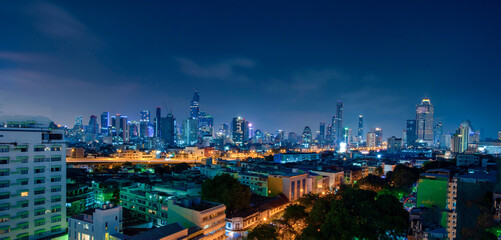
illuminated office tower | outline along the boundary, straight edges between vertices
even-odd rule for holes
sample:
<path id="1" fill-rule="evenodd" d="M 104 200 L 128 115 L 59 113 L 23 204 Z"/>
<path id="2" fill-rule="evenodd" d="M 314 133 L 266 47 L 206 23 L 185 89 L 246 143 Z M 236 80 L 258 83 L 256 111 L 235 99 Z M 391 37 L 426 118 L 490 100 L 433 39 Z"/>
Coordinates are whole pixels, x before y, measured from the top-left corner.
<path id="1" fill-rule="evenodd" d="M 451 151 L 455 153 L 463 153 L 468 149 L 469 135 L 471 127 L 470 126 L 470 122 L 468 121 L 464 121 L 456 131 L 453 135 L 451 141 Z"/>
<path id="2" fill-rule="evenodd" d="M 93 134 L 97 134 L 98 132 L 99 126 L 98 128 L 97 116 L 93 115 L 91 115 L 89 120 L 89 124 L 87 128 L 87 132 Z"/>
<path id="3" fill-rule="evenodd" d="M 197 90 L 195 90 L 192 100 L 190 104 L 190 117 L 194 119 L 197 119 L 199 115 L 199 104 L 200 96 Z"/>
<path id="4" fill-rule="evenodd" d="M 161 131 L 160 134 L 161 138 L 164 142 L 166 144 L 169 146 L 175 146 L 175 119 L 173 115 L 174 114 L 169 113 L 166 117 L 161 117 L 160 120 L 160 127 Z M 189 132 L 193 129 L 188 129 Z"/>
<path id="5" fill-rule="evenodd" d="M 117 122 L 118 122 L 117 120 L 117 116 L 119 117 L 119 115 L 116 116 L 111 116 L 111 124 L 109 128 L 109 131 L 114 141 L 116 141 L 117 133 L 117 125 L 118 127 Z"/>
<path id="6" fill-rule="evenodd" d="M 123 115 L 121 115 L 119 121 L 119 126 L 118 133 L 119 141 L 124 143 L 128 143 L 129 141 L 130 131 L 128 123 L 128 119 L 127 116 Z"/>
<path id="7" fill-rule="evenodd" d="M 66 215 L 66 144 L 63 138 L 63 131 L 44 128 L 0 128 L 0 207 L 1 211 L 0 236 L 3 239 L 51 239 L 51 236 L 58 235 L 67 231 Z"/>
<path id="8" fill-rule="evenodd" d="M 333 137 L 332 132 L 332 126 L 330 123 L 327 127 L 326 132 L 325 140 L 327 144 L 333 143 L 332 142 L 332 137 L 333 139 L 332 135 Z"/>
<path id="9" fill-rule="evenodd" d="M 375 128 L 374 132 L 375 134 L 375 142 L 377 147 L 378 147 L 382 146 L 383 140 L 383 132 L 381 128 Z"/>
<path id="10" fill-rule="evenodd" d="M 319 131 L 318 140 L 322 145 L 324 143 L 325 135 L 325 122 L 321 122 L 319 127 Z"/>
<path id="11" fill-rule="evenodd" d="M 303 131 L 302 138 L 302 144 L 303 148 L 310 148 L 312 141 L 312 132 L 310 127 L 308 126 L 306 126 Z"/>
<path id="12" fill-rule="evenodd" d="M 361 143 L 363 140 L 363 122 L 364 118 L 363 115 L 359 115 L 358 128 L 358 141 Z"/>
<path id="13" fill-rule="evenodd" d="M 289 132 L 288 135 L 288 141 L 292 144 L 296 144 L 297 142 L 297 134 L 294 132 Z"/>
<path id="14" fill-rule="evenodd" d="M 249 133 L 248 127 L 248 123 L 244 118 L 238 117 L 237 118 L 233 118 L 232 125 L 232 139 L 234 144 L 240 146 L 247 144 L 248 138 L 248 131 Z"/>
<path id="15" fill-rule="evenodd" d="M 343 140 L 343 102 L 339 99 L 336 106 L 336 113 L 334 117 L 333 116 L 332 127 L 332 133 L 333 143 L 337 144 Z"/>
<path id="16" fill-rule="evenodd" d="M 436 124 L 434 128 L 434 146 L 438 147 L 439 145 L 440 147 L 440 139 L 443 134 L 443 126 L 441 122 L 440 122 Z"/>
<path id="17" fill-rule="evenodd" d="M 76 116 L 75 120 L 75 124 L 74 129 L 82 129 L 83 127 L 83 117 L 81 116 Z"/>
<path id="18" fill-rule="evenodd" d="M 140 112 L 139 131 L 139 137 L 143 138 L 147 138 L 149 135 L 149 131 L 148 126 L 150 122 L 150 111 L 146 110 L 144 110 Z"/>
<path id="19" fill-rule="evenodd" d="M 109 118 L 109 112 L 103 112 L 101 115 L 101 124 L 100 133 L 103 135 L 107 136 L 109 133 L 109 123 L 110 125 Z"/>
<path id="20" fill-rule="evenodd" d="M 420 105 L 416 105 L 416 123 L 417 141 L 426 143 L 429 146 L 433 144 L 434 130 L 434 108 L 429 99 L 423 99 Z"/>
<path id="21" fill-rule="evenodd" d="M 214 130 L 214 121 L 212 116 L 202 111 L 200 111 L 198 116 L 198 120 L 199 132 L 200 140 L 206 144 L 204 145 L 210 144 L 213 140 Z"/>
<path id="22" fill-rule="evenodd" d="M 155 134 L 154 132 L 154 137 L 158 138 L 162 137 L 160 135 L 160 124 L 161 112 L 161 108 L 159 107 L 156 108 L 156 113 L 154 123 L 154 128 Z"/>
<path id="23" fill-rule="evenodd" d="M 376 147 L 376 133 L 372 132 L 368 132 L 367 134 L 366 143 L 368 148 L 372 148 Z"/>
<path id="24" fill-rule="evenodd" d="M 194 146 L 198 141 L 198 123 L 196 119 L 192 118 L 187 118 L 189 119 L 184 120 L 182 124 L 182 137 L 183 145 L 186 146 Z"/>
<path id="25" fill-rule="evenodd" d="M 407 147 L 411 147 L 416 145 L 417 135 L 416 122 L 417 121 L 413 119 L 409 119 L 408 121 L 407 119 L 406 132 L 406 141 Z"/>

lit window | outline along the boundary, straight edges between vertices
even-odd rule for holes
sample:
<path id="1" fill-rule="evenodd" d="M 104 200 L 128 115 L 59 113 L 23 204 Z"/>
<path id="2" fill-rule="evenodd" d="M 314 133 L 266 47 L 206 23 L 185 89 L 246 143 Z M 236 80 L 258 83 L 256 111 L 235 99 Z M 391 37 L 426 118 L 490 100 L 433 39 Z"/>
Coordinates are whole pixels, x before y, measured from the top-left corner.
<path id="1" fill-rule="evenodd" d="M 28 191 L 24 191 L 26 192 L 21 192 L 21 197 L 29 196 L 28 195 Z"/>

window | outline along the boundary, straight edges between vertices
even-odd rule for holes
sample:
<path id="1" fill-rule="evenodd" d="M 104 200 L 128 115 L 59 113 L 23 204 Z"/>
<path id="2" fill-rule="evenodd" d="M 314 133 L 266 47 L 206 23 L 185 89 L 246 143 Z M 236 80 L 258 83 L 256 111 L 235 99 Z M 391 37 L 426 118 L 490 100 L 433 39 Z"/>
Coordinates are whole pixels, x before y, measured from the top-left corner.
<path id="1" fill-rule="evenodd" d="M 10 169 L 1 169 L 0 172 L 0 176 L 9 176 L 10 174 Z"/>
<path id="2" fill-rule="evenodd" d="M 59 222 L 61 221 L 61 216 L 56 216 L 58 217 L 53 217 L 51 220 L 52 223 Z"/>
<path id="3" fill-rule="evenodd" d="M 34 195 L 35 193 L 35 195 L 44 194 L 45 193 L 45 189 L 35 189 Z"/>
<path id="4" fill-rule="evenodd" d="M 20 196 L 23 197 L 25 197 L 29 195 L 29 192 L 27 191 L 22 191 L 21 193 L 20 191 Z"/>
<path id="5" fill-rule="evenodd" d="M 61 167 L 59 166 L 52 166 L 51 168 L 51 172 L 60 172 L 61 171 Z"/>
<path id="6" fill-rule="evenodd" d="M 60 182 L 61 180 L 61 176 L 55 176 L 51 177 L 51 182 Z"/>
<path id="7" fill-rule="evenodd" d="M 9 152 L 9 147 L 0 147 L 0 152 Z"/>
<path id="8" fill-rule="evenodd" d="M 51 190 L 51 192 L 60 192 L 61 190 L 61 186 L 55 186 L 57 187 L 52 187 Z"/>
<path id="9" fill-rule="evenodd" d="M 61 161 L 62 160 L 61 156 L 52 156 L 51 159 L 52 162 Z"/>
<path id="10" fill-rule="evenodd" d="M 9 215 L 4 215 L 6 216 L 0 216 L 0 223 L 6 222 L 10 221 L 10 219 Z"/>
<path id="11" fill-rule="evenodd" d="M 20 170 L 20 174 L 28 174 L 28 169 L 26 168 L 27 169 L 22 169 Z"/>
<path id="12" fill-rule="evenodd" d="M 43 219 L 39 220 L 36 220 L 35 223 L 35 227 L 45 225 L 45 220 Z"/>
<path id="13" fill-rule="evenodd" d="M 53 208 L 52 206 L 51 212 L 53 213 L 57 212 L 61 212 L 61 206 L 54 206 Z"/>
<path id="14" fill-rule="evenodd" d="M 19 202 L 18 205 L 20 205 L 21 208 L 24 208 L 29 206 L 29 201 L 21 201 L 23 202 Z"/>
<path id="15" fill-rule="evenodd" d="M 9 164 L 9 158 L 2 157 L 1 159 L 0 157 L 0 164 Z"/>
<path id="16" fill-rule="evenodd" d="M 10 182 L 8 181 L 3 181 L 1 182 L 0 183 L 0 188 L 5 188 L 10 186 Z"/>
<path id="17" fill-rule="evenodd" d="M 46 214 L 45 213 L 45 209 L 40 209 L 35 211 L 35 216 L 38 216 Z"/>
<path id="18" fill-rule="evenodd" d="M 45 169 L 43 168 L 36 168 L 38 169 L 34 169 L 34 173 L 44 173 L 45 171 Z"/>
<path id="19" fill-rule="evenodd" d="M 28 212 L 25 212 L 18 214 L 19 217 L 25 219 L 23 218 L 28 218 L 29 214 Z"/>
<path id="20" fill-rule="evenodd" d="M 4 227 L 0 228 L 0 234 L 9 233 L 10 231 L 10 227 L 8 226 L 6 227 Z"/>
<path id="21" fill-rule="evenodd" d="M 36 199 L 34 203 L 34 205 L 41 205 L 45 203 L 45 199 L 41 198 L 42 199 Z"/>
<path id="22" fill-rule="evenodd" d="M 10 197 L 10 193 L 6 192 L 8 193 L 3 192 L 5 193 L 0 193 L 0 199 L 9 199 Z"/>
<path id="23" fill-rule="evenodd" d="M 45 182 L 45 178 L 39 178 L 35 179 L 35 182 L 33 183 L 37 184 L 41 184 Z"/>
<path id="24" fill-rule="evenodd" d="M 58 197 L 52 197 L 51 201 L 52 203 L 61 202 L 61 196 L 56 196 Z"/>
<path id="25" fill-rule="evenodd" d="M 28 179 L 21 179 L 20 181 L 19 179 L 20 185 L 28 185 Z"/>
<path id="26" fill-rule="evenodd" d="M 51 146 L 51 151 L 61 151 L 61 146 Z"/>
<path id="27" fill-rule="evenodd" d="M 35 152 L 41 152 L 45 151 L 45 146 L 35 146 L 34 149 Z"/>
<path id="28" fill-rule="evenodd" d="M 6 203 L 8 204 L 4 204 L 0 205 L 0 211 L 6 211 L 10 209 L 10 204 Z"/>
<path id="29" fill-rule="evenodd" d="M 45 161 L 45 157 L 43 156 L 39 156 L 34 158 L 34 162 L 37 163 L 44 162 Z"/>

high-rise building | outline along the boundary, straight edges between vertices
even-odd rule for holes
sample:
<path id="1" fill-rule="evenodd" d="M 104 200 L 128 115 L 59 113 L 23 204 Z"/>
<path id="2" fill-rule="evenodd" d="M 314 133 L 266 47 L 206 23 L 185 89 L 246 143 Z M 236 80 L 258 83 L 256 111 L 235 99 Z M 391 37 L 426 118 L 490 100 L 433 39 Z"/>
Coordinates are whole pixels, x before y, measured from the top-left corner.
<path id="1" fill-rule="evenodd" d="M 325 139 L 325 122 L 321 122 L 320 124 L 319 131 L 319 139 L 318 139 L 321 144 L 323 144 Z"/>
<path id="2" fill-rule="evenodd" d="M 93 134 L 97 134 L 98 132 L 99 127 L 97 120 L 97 116 L 93 115 L 91 115 L 89 120 L 89 124 L 87 128 L 87 132 Z"/>
<path id="3" fill-rule="evenodd" d="M 66 232 L 67 225 L 66 220 L 66 144 L 63 138 L 63 131 L 43 128 L 0 128 L 0 191 L 0 207 L 1 211 L 0 238 L 5 239 L 49 239 L 53 236 Z"/>
<path id="4" fill-rule="evenodd" d="M 437 148 L 440 144 L 440 139 L 443 134 L 443 126 L 441 122 L 439 122 L 435 125 L 434 130 L 434 146 L 437 146 Z"/>
<path id="5" fill-rule="evenodd" d="M 233 118 L 232 125 L 232 139 L 234 144 L 240 146 L 247 144 L 248 138 L 248 131 L 249 133 L 248 127 L 248 123 L 244 118 L 238 117 L 237 118 Z"/>
<path id="6" fill-rule="evenodd" d="M 498 140 L 501 140 L 501 131 L 498 131 Z"/>
<path id="7" fill-rule="evenodd" d="M 103 112 L 101 115 L 101 124 L 100 133 L 105 136 L 109 134 L 109 112 Z"/>
<path id="8" fill-rule="evenodd" d="M 363 138 L 363 122 L 364 118 L 363 115 L 359 115 L 358 128 L 358 136 L 359 142 L 362 142 Z"/>
<path id="9" fill-rule="evenodd" d="M 263 133 L 261 129 L 256 129 L 255 134 L 255 142 L 258 143 L 263 143 Z"/>
<path id="10" fill-rule="evenodd" d="M 326 132 L 325 140 L 328 144 L 332 143 L 333 136 L 333 132 L 331 131 L 333 131 L 332 126 L 330 123 L 327 127 Z"/>
<path id="11" fill-rule="evenodd" d="M 294 132 L 289 132 L 288 135 L 288 142 L 290 142 L 292 144 L 296 144 L 297 142 L 297 134 Z"/>
<path id="12" fill-rule="evenodd" d="M 376 144 L 377 148 L 378 147 L 382 146 L 383 140 L 383 132 L 381 128 L 375 128 L 374 132 L 375 134 L 376 140 L 375 138 Z"/>
<path id="13" fill-rule="evenodd" d="M 181 145 L 188 146 L 193 146 L 197 144 L 198 140 L 198 123 L 196 119 L 190 117 L 182 122 L 182 136 L 183 144 Z"/>
<path id="14" fill-rule="evenodd" d="M 199 94 L 197 90 L 195 90 L 192 100 L 190 104 L 190 117 L 194 119 L 197 119 L 199 115 L 199 102 L 200 98 Z"/>
<path id="15" fill-rule="evenodd" d="M 160 128 L 161 109 L 162 108 L 158 107 L 156 109 L 155 121 L 154 119 L 155 124 L 154 128 L 155 134 L 154 132 L 154 137 L 159 138 L 161 137 L 160 134 L 161 129 Z"/>
<path id="16" fill-rule="evenodd" d="M 118 135 L 119 141 L 120 142 L 128 143 L 129 141 L 130 131 L 128 123 L 128 119 L 127 116 L 123 115 L 121 115 L 119 121 Z"/>
<path id="17" fill-rule="evenodd" d="M 76 129 L 80 129 L 83 128 L 83 117 L 81 116 L 76 116 L 75 120 L 75 124 L 74 128 Z"/>
<path id="18" fill-rule="evenodd" d="M 140 122 L 145 122 L 149 123 L 150 121 L 150 111 L 148 110 L 144 110 L 140 112 Z"/>
<path id="19" fill-rule="evenodd" d="M 347 127 L 346 126 L 343 130 L 343 137 L 342 142 L 346 143 L 348 145 L 350 144 L 351 134 L 351 129 L 350 129 Z"/>
<path id="20" fill-rule="evenodd" d="M 429 99 L 423 99 L 420 105 L 416 105 L 416 121 L 417 141 L 424 142 L 428 145 L 433 145 L 434 122 L 433 124 L 434 118 L 434 108 Z"/>
<path id="21" fill-rule="evenodd" d="M 336 113 L 333 119 L 332 125 L 333 141 L 336 145 L 337 144 L 342 141 L 343 137 L 343 102 L 339 99 L 337 102 L 336 109 Z"/>
<path id="22" fill-rule="evenodd" d="M 303 131 L 302 138 L 302 144 L 303 148 L 310 148 L 312 141 L 312 132 L 310 127 L 306 125 Z"/>
<path id="23" fill-rule="evenodd" d="M 471 129 L 469 121 L 464 121 L 456 131 L 453 135 L 451 141 L 451 151 L 455 153 L 463 153 L 468 149 L 469 137 L 470 129 Z"/>
<path id="24" fill-rule="evenodd" d="M 416 121 L 417 120 L 410 119 L 408 121 L 407 119 L 406 134 L 406 143 L 408 147 L 411 147 L 416 145 L 417 136 Z"/>
<path id="25" fill-rule="evenodd" d="M 114 140 L 115 141 L 116 141 L 117 135 L 118 124 L 117 117 L 119 118 L 120 115 L 117 114 L 116 116 L 111 116 L 111 124 L 109 128 L 109 131 Z"/>
<path id="26" fill-rule="evenodd" d="M 376 134 L 373 132 L 368 132 L 367 134 L 366 143 L 368 148 L 372 148 L 376 147 Z"/>
<path id="27" fill-rule="evenodd" d="M 200 140 L 205 144 L 203 145 L 207 145 L 211 143 L 213 139 L 214 131 L 214 121 L 212 116 L 205 113 L 206 112 L 200 111 L 198 117 L 199 132 Z"/>
<path id="28" fill-rule="evenodd" d="M 161 138 L 164 142 L 166 144 L 169 146 L 175 146 L 175 119 L 173 115 L 174 114 L 169 113 L 166 117 L 161 117 L 160 120 L 159 124 L 160 128 L 160 134 Z M 190 128 L 189 131 L 191 130 Z"/>

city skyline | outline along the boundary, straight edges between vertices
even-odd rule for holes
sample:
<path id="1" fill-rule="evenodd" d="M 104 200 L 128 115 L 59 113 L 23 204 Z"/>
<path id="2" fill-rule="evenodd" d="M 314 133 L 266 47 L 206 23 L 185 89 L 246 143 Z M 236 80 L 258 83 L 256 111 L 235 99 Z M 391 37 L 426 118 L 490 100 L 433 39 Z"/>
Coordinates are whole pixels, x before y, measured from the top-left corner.
<path id="1" fill-rule="evenodd" d="M 424 97 L 431 99 L 435 108 L 435 122 L 443 122 L 444 132 L 452 132 L 467 118 L 476 129 L 484 129 L 485 136 L 494 138 L 499 130 L 498 119 L 501 113 L 494 111 L 492 99 L 501 83 L 496 80 L 501 48 L 497 43 L 500 38 L 498 3 L 480 5 L 434 3 L 433 7 L 403 3 L 387 5 L 368 2 L 358 5 L 354 3 L 331 3 L 322 7 L 291 2 L 287 7 L 276 3 L 226 3 L 223 8 L 206 3 L 154 3 L 150 5 L 121 4 L 115 12 L 116 3 L 103 3 L 99 12 L 90 6 L 77 3 L 40 1 L 36 2 L 8 2 L 0 11 L 0 21 L 5 37 L 0 40 L 0 73 L 0 115 L 26 115 L 45 116 L 59 124 L 72 126 L 75 116 L 83 115 L 85 124 L 91 115 L 99 116 L 102 112 L 119 113 L 137 121 L 142 110 L 153 112 L 155 107 L 170 108 L 180 123 L 190 115 L 187 111 L 194 89 L 200 91 L 200 108 L 214 116 L 215 127 L 230 123 L 233 117 L 243 116 L 260 129 L 273 132 L 279 129 L 301 133 L 306 125 L 316 131 L 320 122 L 329 123 L 336 111 L 336 101 L 341 98 L 344 104 L 343 124 L 356 132 L 359 114 L 364 115 L 364 132 L 376 127 L 384 129 L 385 136 L 401 136 L 407 119 L 414 117 L 414 109 Z"/>

